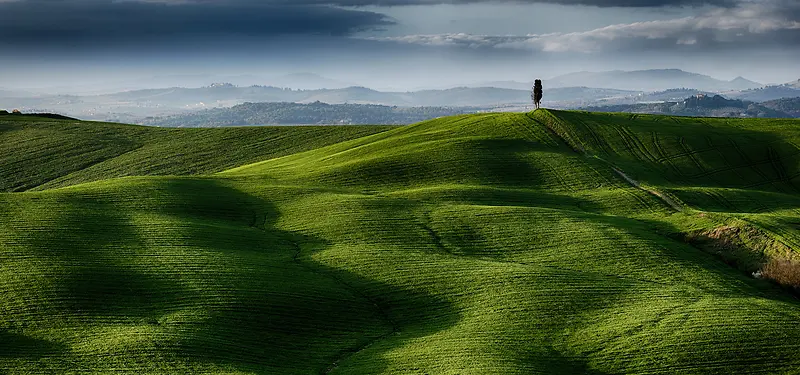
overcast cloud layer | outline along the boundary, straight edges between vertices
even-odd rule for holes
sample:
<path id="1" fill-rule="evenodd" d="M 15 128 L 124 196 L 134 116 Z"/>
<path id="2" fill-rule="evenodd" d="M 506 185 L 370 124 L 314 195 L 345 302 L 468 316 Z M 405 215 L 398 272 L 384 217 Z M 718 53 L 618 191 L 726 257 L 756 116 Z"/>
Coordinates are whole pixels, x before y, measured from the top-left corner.
<path id="1" fill-rule="evenodd" d="M 666 51 L 672 49 L 697 50 L 762 48 L 768 46 L 800 48 L 800 2 L 778 1 L 744 2 L 733 8 L 717 8 L 695 16 L 664 20 L 611 25 L 583 32 L 538 34 L 514 36 L 475 35 L 464 33 L 432 35 L 411 35 L 395 37 L 375 37 L 369 39 L 440 47 L 445 46 L 471 48 L 525 49 L 544 52 L 578 52 L 585 53 L 617 51 L 640 51 L 653 50 Z"/>
<path id="2" fill-rule="evenodd" d="M 506 1 L 480 0 L 39 0 L 0 0 L 0 56 L 5 62 L 0 74 L 0 87 L 20 79 L 20 71 L 54 79 L 53 66 L 70 70 L 70 77 L 100 76 L 100 71 L 121 75 L 131 71 L 169 73 L 192 71 L 197 73 L 258 74 L 284 69 L 286 73 L 299 70 L 351 76 L 369 86 L 369 80 L 356 77 L 358 72 L 380 78 L 380 82 L 406 82 L 418 76 L 422 82 L 452 74 L 450 81 L 459 82 L 465 79 L 512 79 L 514 69 L 521 75 L 544 71 L 551 76 L 571 70 L 597 70 L 676 67 L 708 74 L 743 75 L 771 81 L 787 78 L 793 80 L 800 43 L 800 0 L 528 0 Z M 491 18 L 492 7 L 503 10 L 499 17 Z"/>
<path id="3" fill-rule="evenodd" d="M 230 35 L 268 36 L 294 34 L 348 35 L 356 32 L 390 26 L 396 22 L 378 12 L 339 7 L 418 5 L 422 4 L 509 3 L 505 1 L 387 0 L 143 0 L 114 1 L 108 0 L 0 0 L 0 43 L 8 44 L 89 43 L 110 41 L 125 42 L 137 40 L 175 37 L 179 35 Z M 733 0 L 521 0 L 516 3 L 544 3 L 577 4 L 605 7 L 645 7 L 699 5 L 733 6 Z"/>

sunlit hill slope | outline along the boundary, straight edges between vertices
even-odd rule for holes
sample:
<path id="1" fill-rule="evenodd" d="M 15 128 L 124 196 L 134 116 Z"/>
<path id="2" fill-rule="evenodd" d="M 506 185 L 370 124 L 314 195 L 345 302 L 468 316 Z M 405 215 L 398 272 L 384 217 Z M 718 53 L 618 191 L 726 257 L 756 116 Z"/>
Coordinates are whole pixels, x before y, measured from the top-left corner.
<path id="1" fill-rule="evenodd" d="M 791 373 L 800 367 L 800 302 L 795 297 L 792 278 L 800 227 L 800 121 L 707 119 L 540 110 L 530 113 L 468 115 L 438 119 L 404 127 L 307 127 L 168 130 L 52 119 L 0 120 L 0 294 L 0 370 L 5 373 L 190 373 L 295 374 L 336 373 L 562 374 Z"/>

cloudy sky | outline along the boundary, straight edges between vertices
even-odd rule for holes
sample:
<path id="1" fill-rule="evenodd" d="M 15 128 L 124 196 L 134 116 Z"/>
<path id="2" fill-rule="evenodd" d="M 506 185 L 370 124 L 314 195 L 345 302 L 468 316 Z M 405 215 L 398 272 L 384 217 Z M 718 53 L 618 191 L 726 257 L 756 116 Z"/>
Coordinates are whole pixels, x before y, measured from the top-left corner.
<path id="1" fill-rule="evenodd" d="M 536 77 L 547 78 L 574 71 L 589 71 L 679 68 L 729 80 L 739 75 L 765 83 L 781 83 L 800 79 L 800 0 L 785 0 L 395 0 L 0 0 L 0 88 L 109 85 L 114 82 L 142 82 L 149 77 L 257 76 L 267 77 L 300 72 L 313 72 L 347 82 L 383 89 L 411 89 L 503 80 L 529 81 Z"/>

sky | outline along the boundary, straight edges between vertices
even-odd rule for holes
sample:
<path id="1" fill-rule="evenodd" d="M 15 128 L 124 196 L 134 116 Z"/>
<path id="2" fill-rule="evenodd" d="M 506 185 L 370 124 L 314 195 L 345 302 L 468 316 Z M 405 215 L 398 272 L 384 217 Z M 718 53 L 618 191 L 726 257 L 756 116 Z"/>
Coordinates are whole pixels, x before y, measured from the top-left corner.
<path id="1" fill-rule="evenodd" d="M 227 77 L 259 84 L 279 75 L 305 72 L 316 73 L 339 81 L 385 90 L 410 90 L 509 80 L 525 82 L 578 71 L 592 71 L 678 68 L 727 80 L 739 76 L 764 83 L 783 83 L 800 79 L 800 0 L 528 0 L 506 1 L 480 0 L 5 0 L 0 0 L 0 89 L 33 89 L 72 92 L 180 84 L 188 86 Z"/>

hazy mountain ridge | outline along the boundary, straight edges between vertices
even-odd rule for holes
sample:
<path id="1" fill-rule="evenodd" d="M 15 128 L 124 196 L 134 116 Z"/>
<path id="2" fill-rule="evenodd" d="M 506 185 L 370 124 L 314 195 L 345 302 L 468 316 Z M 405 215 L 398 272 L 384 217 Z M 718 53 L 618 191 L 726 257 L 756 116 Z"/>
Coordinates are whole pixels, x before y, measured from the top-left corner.
<path id="1" fill-rule="evenodd" d="M 237 82 L 267 82 L 265 78 L 253 76 L 230 76 L 235 82 L 220 82 L 200 87 L 175 87 L 142 89 L 104 94 L 82 95 L 28 95 L 12 90 L 0 91 L 0 107 L 10 110 L 17 108 L 27 112 L 53 112 L 84 119 L 125 122 L 142 122 L 144 118 L 180 115 L 212 108 L 226 108 L 245 103 L 312 103 L 380 105 L 406 107 L 473 107 L 485 110 L 526 110 L 530 103 L 530 85 L 524 82 L 510 81 L 485 81 L 478 86 L 467 84 L 459 87 L 413 91 L 382 91 L 361 86 L 320 89 L 297 89 L 290 86 L 340 84 L 344 82 L 309 73 L 298 73 L 273 79 L 278 85 L 259 85 L 239 86 Z M 800 81 L 764 87 L 757 83 L 741 77 L 726 81 L 677 69 L 597 72 L 578 72 L 545 80 L 544 105 L 549 108 L 566 109 L 594 106 L 618 106 L 681 101 L 696 94 L 713 95 L 721 94 L 727 98 L 755 102 L 761 102 L 783 98 L 800 97 Z M 184 76 L 164 78 L 164 82 L 177 82 Z M 209 76 L 187 76 L 193 80 L 209 80 Z M 735 87 L 747 87 L 736 91 Z M 625 89 L 626 86 L 640 89 Z"/>
<path id="2" fill-rule="evenodd" d="M 751 118 L 787 118 L 800 117 L 800 98 L 786 99 L 762 103 L 757 103 L 736 99 L 728 99 L 719 95 L 700 95 L 691 96 L 680 101 L 670 101 L 647 103 L 624 104 L 601 106 L 592 106 L 583 108 L 590 111 L 607 112 L 618 112 L 648 114 L 659 114 L 681 116 L 716 117 Z"/>
<path id="3" fill-rule="evenodd" d="M 800 97 L 800 87 L 796 88 L 790 85 L 782 85 L 778 86 L 768 86 L 761 88 L 746 90 L 734 93 L 727 93 L 730 97 L 757 102 L 762 102 L 786 98 Z"/>
<path id="4" fill-rule="evenodd" d="M 457 108 L 439 107 L 394 107 L 378 105 L 350 104 L 329 104 L 317 102 L 309 104 L 293 103 L 247 103 L 228 108 L 216 108 L 182 115 L 148 118 L 138 124 L 174 127 L 215 127 L 265 125 L 356 125 L 360 124 L 389 125 L 409 124 L 439 117 L 478 112 L 477 109 L 462 107 Z"/>
<path id="5" fill-rule="evenodd" d="M 193 112 L 188 114 L 148 118 L 138 121 L 137 124 L 173 127 L 207 127 L 316 124 L 320 125 L 355 124 L 379 124 L 384 125 L 409 124 L 444 116 L 481 112 L 486 110 L 480 107 L 404 107 L 363 104 L 330 104 L 316 102 L 312 103 L 247 103 L 228 108 L 218 108 Z M 737 99 L 728 99 L 719 95 L 696 94 L 680 100 L 664 100 L 657 102 L 643 102 L 631 104 L 616 104 L 586 107 L 592 111 L 666 114 L 683 116 L 732 117 L 743 118 L 783 118 L 800 117 L 800 98 L 778 100 L 761 104 Z M 675 89 L 651 95 L 658 97 L 672 97 L 697 90 L 685 89 Z M 645 100 L 651 97 L 643 96 Z"/>
<path id="6" fill-rule="evenodd" d="M 684 71 L 679 69 L 654 69 L 652 70 L 624 71 L 620 70 L 601 72 L 579 72 L 558 76 L 549 80 L 548 85 L 554 87 L 577 86 L 581 85 L 597 87 L 611 87 L 619 89 L 646 91 L 660 91 L 678 87 L 693 87 L 701 90 L 714 91 L 741 90 L 762 87 L 762 84 L 740 77 L 727 81 L 717 79 L 706 75 Z"/>
<path id="7" fill-rule="evenodd" d="M 0 103 L 0 108 L 19 108 L 27 112 L 57 112 L 84 119 L 122 121 L 134 122 L 146 117 L 175 115 L 201 109 L 228 107 L 244 103 L 279 102 L 306 103 L 322 102 L 332 104 L 367 104 L 408 107 L 433 106 L 450 107 L 479 107 L 487 109 L 508 105 L 525 106 L 530 102 L 530 91 L 488 87 L 461 87 L 442 90 L 426 90 L 410 92 L 384 92 L 362 87 L 350 87 L 338 89 L 299 90 L 269 86 L 255 86 L 241 87 L 230 84 L 217 84 L 210 86 L 195 88 L 184 88 L 180 87 L 138 90 L 102 95 L 80 96 L 66 95 L 14 98 L 5 98 Z M 602 99 L 625 97 L 633 98 L 640 93 L 634 91 L 581 87 L 553 88 L 546 91 L 544 100 L 547 105 L 561 108 Z"/>
<path id="8" fill-rule="evenodd" d="M 268 86 L 286 87 L 296 89 L 336 89 L 357 86 L 356 84 L 329 78 L 312 73 L 293 73 L 282 76 L 270 78 L 265 80 Z"/>
<path id="9" fill-rule="evenodd" d="M 708 95 L 712 96 L 717 94 L 713 92 L 700 90 L 691 88 L 676 88 L 655 92 L 643 95 L 639 100 L 641 102 L 648 102 L 659 101 L 663 102 L 674 101 L 681 101 L 688 97 L 696 95 Z"/>
<path id="10" fill-rule="evenodd" d="M 765 107 L 769 108 L 786 113 L 794 117 L 800 118 L 800 97 L 796 97 L 794 98 L 784 98 L 761 103 Z"/>
<path id="11" fill-rule="evenodd" d="M 149 76 L 117 81 L 85 83 L 78 83 L 67 86 L 59 85 L 15 89 L 5 88 L 15 94 L 10 96 L 20 96 L 20 92 L 26 95 L 79 95 L 84 96 L 112 94 L 122 92 L 155 89 L 199 87 L 209 86 L 215 83 L 225 82 L 238 86 L 262 85 L 282 88 L 305 89 L 330 89 L 343 88 L 358 85 L 353 82 L 347 82 L 322 76 L 314 73 L 300 72 L 282 75 L 226 74 L 178 74 Z"/>

